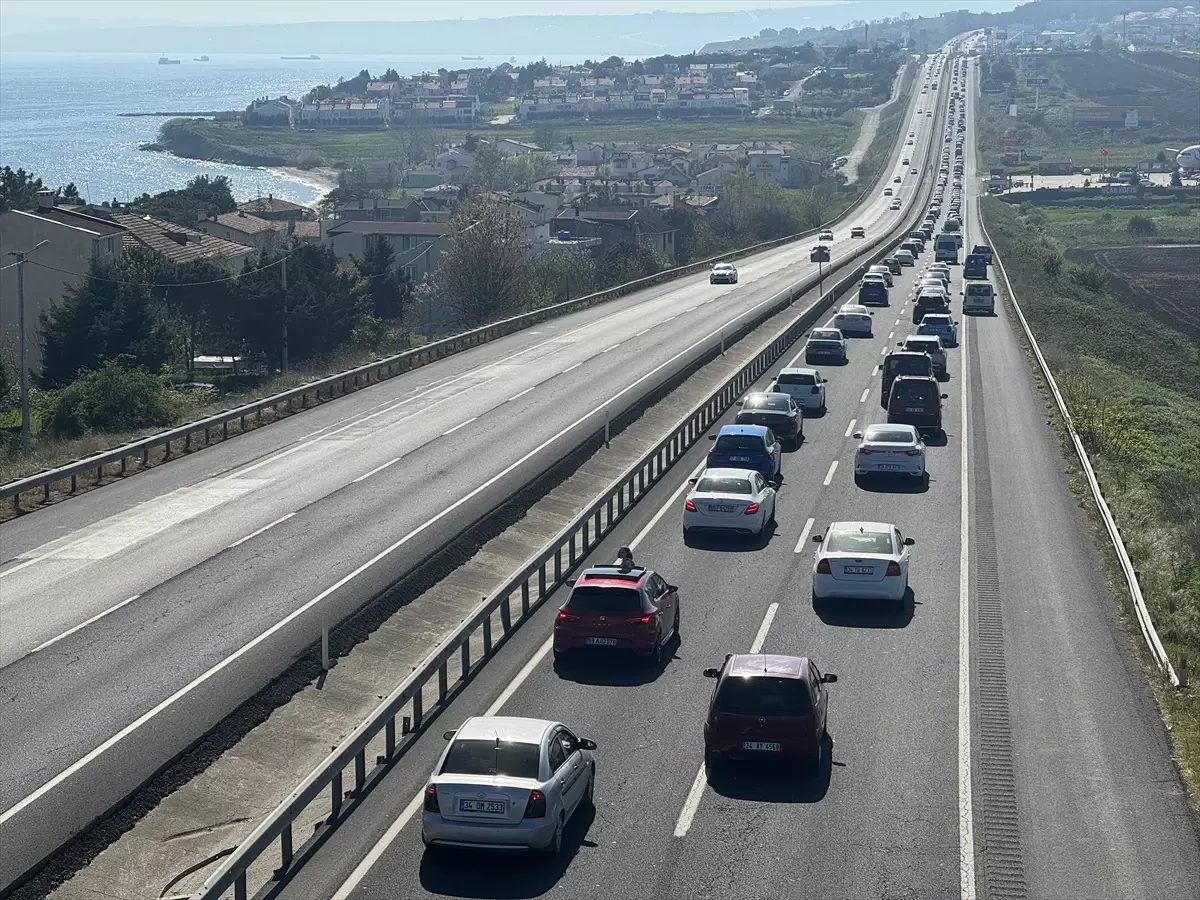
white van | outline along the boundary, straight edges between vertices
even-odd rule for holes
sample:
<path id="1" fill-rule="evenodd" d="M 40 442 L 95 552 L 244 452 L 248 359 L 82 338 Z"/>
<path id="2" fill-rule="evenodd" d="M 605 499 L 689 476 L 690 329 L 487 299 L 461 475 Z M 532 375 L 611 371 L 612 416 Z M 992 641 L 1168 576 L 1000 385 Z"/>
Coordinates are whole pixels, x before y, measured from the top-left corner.
<path id="1" fill-rule="evenodd" d="M 973 281 L 965 284 L 963 306 L 963 313 L 980 313 L 988 315 L 994 314 L 995 300 L 995 288 L 989 281 Z"/>

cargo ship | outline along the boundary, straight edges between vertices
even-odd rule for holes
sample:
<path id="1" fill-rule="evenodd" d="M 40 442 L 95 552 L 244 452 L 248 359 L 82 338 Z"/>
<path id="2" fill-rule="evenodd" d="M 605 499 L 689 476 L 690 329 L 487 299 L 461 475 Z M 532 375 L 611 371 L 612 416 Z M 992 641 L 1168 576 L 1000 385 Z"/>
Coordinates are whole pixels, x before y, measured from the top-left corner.
<path id="1" fill-rule="evenodd" d="M 181 64 L 181 60 L 177 59 L 173 59 L 163 56 L 158 59 L 158 65 L 174 65 Z"/>
<path id="2" fill-rule="evenodd" d="M 281 60 L 320 60 L 320 56 L 313 54 L 302 56 L 281 56 Z"/>

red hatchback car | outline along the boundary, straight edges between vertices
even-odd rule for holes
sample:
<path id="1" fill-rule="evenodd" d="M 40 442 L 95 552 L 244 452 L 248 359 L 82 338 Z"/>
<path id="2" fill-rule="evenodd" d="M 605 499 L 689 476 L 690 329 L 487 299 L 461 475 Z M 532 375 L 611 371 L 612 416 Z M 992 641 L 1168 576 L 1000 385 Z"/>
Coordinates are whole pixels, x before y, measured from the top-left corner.
<path id="1" fill-rule="evenodd" d="M 721 668 L 705 669 L 704 676 L 717 679 L 704 728 L 706 764 L 711 770 L 724 761 L 780 762 L 800 765 L 805 774 L 814 774 L 819 770 L 826 737 L 827 696 L 825 685 L 836 682 L 837 675 L 822 674 L 808 658 L 768 654 L 729 655 Z"/>
<path id="2" fill-rule="evenodd" d="M 600 648 L 632 651 L 653 664 L 661 660 L 662 648 L 678 634 L 680 618 L 678 588 L 650 569 L 634 565 L 632 553 L 623 547 L 615 564 L 588 568 L 577 580 L 569 582 L 573 588 L 569 599 L 558 611 L 553 632 L 553 652 L 555 661 L 559 661 L 570 651 L 586 648 Z"/>

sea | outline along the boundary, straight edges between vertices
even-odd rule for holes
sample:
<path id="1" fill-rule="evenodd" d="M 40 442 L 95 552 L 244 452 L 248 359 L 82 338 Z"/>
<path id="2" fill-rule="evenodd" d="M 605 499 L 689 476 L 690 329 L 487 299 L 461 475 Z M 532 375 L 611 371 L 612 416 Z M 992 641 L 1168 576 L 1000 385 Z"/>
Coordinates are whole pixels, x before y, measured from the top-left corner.
<path id="1" fill-rule="evenodd" d="M 50 187 L 74 182 L 81 196 L 92 201 L 122 200 L 183 186 L 188 179 L 200 174 L 229 176 L 237 200 L 270 195 L 309 205 L 318 200 L 323 188 L 304 174 L 177 158 L 165 153 L 138 150 L 140 144 L 154 141 L 165 117 L 121 117 L 120 112 L 179 112 L 242 109 L 257 97 L 287 95 L 295 99 L 318 84 L 335 84 L 338 78 L 351 78 L 364 68 L 378 76 L 391 67 L 401 75 L 498 65 L 511 59 L 504 55 L 465 60 L 460 57 L 421 55 L 372 56 L 324 55 L 318 60 L 284 60 L 277 54 L 209 54 L 210 62 L 196 61 L 193 54 L 170 56 L 181 60 L 179 65 L 158 65 L 157 56 L 136 53 L 59 54 L 43 52 L 13 52 L 0 55 L 0 165 L 32 171 Z M 568 64 L 583 62 L 584 56 L 552 60 Z M 518 65 L 532 60 L 517 58 Z"/>

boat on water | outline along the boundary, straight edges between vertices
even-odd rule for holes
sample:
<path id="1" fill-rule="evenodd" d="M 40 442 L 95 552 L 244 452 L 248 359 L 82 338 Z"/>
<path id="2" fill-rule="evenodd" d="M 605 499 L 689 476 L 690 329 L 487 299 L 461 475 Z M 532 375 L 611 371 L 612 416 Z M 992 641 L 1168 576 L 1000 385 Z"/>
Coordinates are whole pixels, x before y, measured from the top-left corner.
<path id="1" fill-rule="evenodd" d="M 194 58 L 194 61 L 209 62 L 211 58 L 207 55 L 203 55 Z"/>
<path id="2" fill-rule="evenodd" d="M 281 56 L 281 60 L 320 60 L 320 56 L 313 54 L 300 56 Z"/>
<path id="3" fill-rule="evenodd" d="M 461 60 L 481 60 L 485 58 L 482 56 L 461 56 Z"/>
<path id="4" fill-rule="evenodd" d="M 181 60 L 177 59 L 173 59 L 163 56 L 158 59 L 158 65 L 174 65 L 181 64 Z"/>

